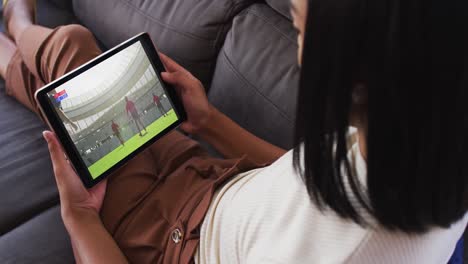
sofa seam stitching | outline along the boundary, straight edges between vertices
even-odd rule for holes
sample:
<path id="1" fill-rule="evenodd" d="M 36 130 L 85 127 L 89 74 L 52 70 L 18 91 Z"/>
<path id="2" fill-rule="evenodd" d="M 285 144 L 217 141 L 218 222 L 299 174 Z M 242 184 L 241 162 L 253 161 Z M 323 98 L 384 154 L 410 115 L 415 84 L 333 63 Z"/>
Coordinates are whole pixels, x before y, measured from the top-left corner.
<path id="1" fill-rule="evenodd" d="M 226 54 L 225 50 L 222 51 L 224 58 L 225 58 L 230 69 L 234 72 L 237 77 L 241 79 L 247 84 L 253 88 L 253 90 L 267 101 L 273 105 L 278 111 L 287 121 L 292 122 L 292 118 L 289 117 L 283 110 L 278 107 L 276 103 L 275 103 L 260 91 L 250 82 L 235 69 L 232 63 L 229 59 L 227 54 Z"/>
<path id="2" fill-rule="evenodd" d="M 194 34 L 186 32 L 181 31 L 178 29 L 164 22 L 159 20 L 152 16 L 146 13 L 141 9 L 137 6 L 131 3 L 127 0 L 121 0 L 122 2 L 123 3 L 132 8 L 141 15 L 150 20 L 158 24 L 166 29 L 184 36 L 211 43 L 215 40 L 209 39 L 194 35 Z"/>
<path id="3" fill-rule="evenodd" d="M 52 204 L 53 201 L 58 199 L 58 195 L 55 199 L 52 199 L 51 203 L 51 205 L 47 206 L 44 207 L 41 211 L 34 213 L 29 217 L 25 218 L 24 220 L 19 223 L 15 225 L 12 225 L 10 229 L 5 232 L 0 234 L 0 239 L 6 235 L 10 233 L 36 218 L 41 215 L 42 215 L 48 211 L 53 209 L 57 207 L 60 208 L 60 203 L 54 204 Z"/>
<path id="4" fill-rule="evenodd" d="M 205 87 L 205 90 L 208 91 L 210 90 L 211 86 L 214 76 L 214 72 L 216 71 L 217 59 L 221 50 L 222 49 L 227 38 L 227 36 L 232 26 L 234 20 L 234 16 L 232 16 L 232 20 L 231 18 L 227 23 L 223 23 L 221 27 L 219 29 L 213 42 L 212 46 L 215 51 L 214 57 L 210 67 L 211 77 L 208 81 L 209 81 L 208 86 L 209 84 L 209 87 Z M 229 9 L 229 12 L 226 13 L 224 17 L 223 21 L 225 21 L 234 13 L 233 10 L 243 2 L 239 2 L 237 3 L 232 3 Z M 222 35 L 224 35 L 224 38 L 222 38 Z M 230 25 L 230 27 L 227 26 Z"/>
<path id="5" fill-rule="evenodd" d="M 282 31 L 284 30 L 282 30 L 273 23 L 268 20 L 264 17 L 259 14 L 255 11 L 251 9 L 246 9 L 243 14 L 238 15 L 237 17 L 244 17 L 250 14 L 254 16 L 265 23 L 273 27 L 273 29 L 277 32 L 284 38 L 290 42 L 294 45 L 297 46 L 297 41 L 291 38 Z"/>

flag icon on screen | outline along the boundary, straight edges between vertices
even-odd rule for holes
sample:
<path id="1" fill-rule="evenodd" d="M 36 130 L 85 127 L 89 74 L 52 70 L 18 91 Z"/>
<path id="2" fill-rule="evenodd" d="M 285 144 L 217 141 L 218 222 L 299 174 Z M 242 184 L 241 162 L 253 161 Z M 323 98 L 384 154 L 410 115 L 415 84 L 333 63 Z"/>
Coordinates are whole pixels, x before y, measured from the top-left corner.
<path id="1" fill-rule="evenodd" d="M 65 89 L 55 94 L 54 97 L 58 103 L 59 102 L 60 102 L 68 97 L 68 94 L 67 94 Z"/>

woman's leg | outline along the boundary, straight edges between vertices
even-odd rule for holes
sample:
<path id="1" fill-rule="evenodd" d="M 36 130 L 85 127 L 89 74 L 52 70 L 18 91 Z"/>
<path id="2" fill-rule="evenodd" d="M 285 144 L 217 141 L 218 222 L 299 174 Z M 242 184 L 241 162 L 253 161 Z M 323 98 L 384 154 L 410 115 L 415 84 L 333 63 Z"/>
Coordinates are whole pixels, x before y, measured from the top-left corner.
<path id="1" fill-rule="evenodd" d="M 0 73 L 5 78 L 7 93 L 15 98 L 26 107 L 39 114 L 38 108 L 34 98 L 35 91 L 43 86 L 95 57 L 101 53 L 91 32 L 82 26 L 74 25 L 65 26 L 52 29 L 35 25 L 35 13 L 36 0 L 10 0 L 5 8 L 4 13 L 5 23 L 9 33 L 16 45 L 16 50 L 13 55 L 0 57 Z M 4 45 L 0 44 L 0 53 L 12 50 Z"/>
<path id="2" fill-rule="evenodd" d="M 11 36 L 14 41 L 18 40 L 23 31 L 29 26 L 35 23 L 35 18 L 36 0 L 12 0 L 4 4 L 3 9 L 4 11 L 3 16 L 7 33 Z"/>
<path id="3" fill-rule="evenodd" d="M 34 99 L 34 92 L 45 84 L 54 80 L 92 59 L 101 53 L 91 32 L 82 26 L 76 25 L 69 25 L 60 27 L 53 30 L 48 28 L 36 25 L 29 25 L 22 33 L 16 43 L 17 49 L 10 62 L 6 72 L 6 89 L 8 94 L 14 97 L 21 103 L 33 111 L 39 114 L 39 110 Z"/>
<path id="4" fill-rule="evenodd" d="M 110 233 L 114 235 L 124 220 L 133 213 L 133 209 L 145 199 L 154 189 L 157 184 L 169 177 L 173 173 L 178 170 L 184 170 L 183 165 L 189 160 L 194 157 L 202 158 L 208 158 L 209 154 L 196 142 L 177 131 L 173 131 L 153 144 L 145 151 L 141 154 L 137 156 L 116 172 L 108 181 L 108 185 L 101 212 L 102 221 Z M 148 215 L 149 220 L 152 216 Z"/>
<path id="5" fill-rule="evenodd" d="M 5 79 L 7 68 L 17 49 L 15 43 L 8 38 L 7 36 L 0 32 L 0 76 Z"/>

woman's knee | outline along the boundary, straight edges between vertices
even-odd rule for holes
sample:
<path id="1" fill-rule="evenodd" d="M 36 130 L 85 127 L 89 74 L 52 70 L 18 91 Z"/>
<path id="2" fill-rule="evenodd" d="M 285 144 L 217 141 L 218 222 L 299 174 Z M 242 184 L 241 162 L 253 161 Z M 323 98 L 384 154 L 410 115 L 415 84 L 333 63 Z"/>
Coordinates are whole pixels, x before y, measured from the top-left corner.
<path id="1" fill-rule="evenodd" d="M 55 37 L 70 44 L 79 45 L 83 43 L 88 43 L 90 42 L 95 43 L 95 39 L 93 35 L 90 30 L 83 26 L 76 24 L 70 24 L 72 25 L 68 25 L 60 27 L 57 31 Z"/>
<path id="2" fill-rule="evenodd" d="M 41 73 L 45 81 L 49 82 L 78 67 L 99 55 L 101 52 L 92 33 L 86 28 L 80 25 L 67 25 L 56 29 L 42 50 L 41 57 Z"/>

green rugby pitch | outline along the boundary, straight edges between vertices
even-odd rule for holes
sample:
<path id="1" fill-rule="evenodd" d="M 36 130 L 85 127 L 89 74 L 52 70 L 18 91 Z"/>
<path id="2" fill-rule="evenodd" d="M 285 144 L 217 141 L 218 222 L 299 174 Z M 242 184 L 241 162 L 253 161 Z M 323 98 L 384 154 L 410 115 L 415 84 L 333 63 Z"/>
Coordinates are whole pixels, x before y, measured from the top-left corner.
<path id="1" fill-rule="evenodd" d="M 93 179 L 97 178 L 105 172 L 130 154 L 143 145 L 155 136 L 162 132 L 165 129 L 177 121 L 178 119 L 173 109 L 168 112 L 169 116 L 160 118 L 151 124 L 146 127 L 147 133 L 143 137 L 137 134 L 125 142 L 125 146 L 120 146 L 99 160 L 88 168 L 91 175 Z"/>

